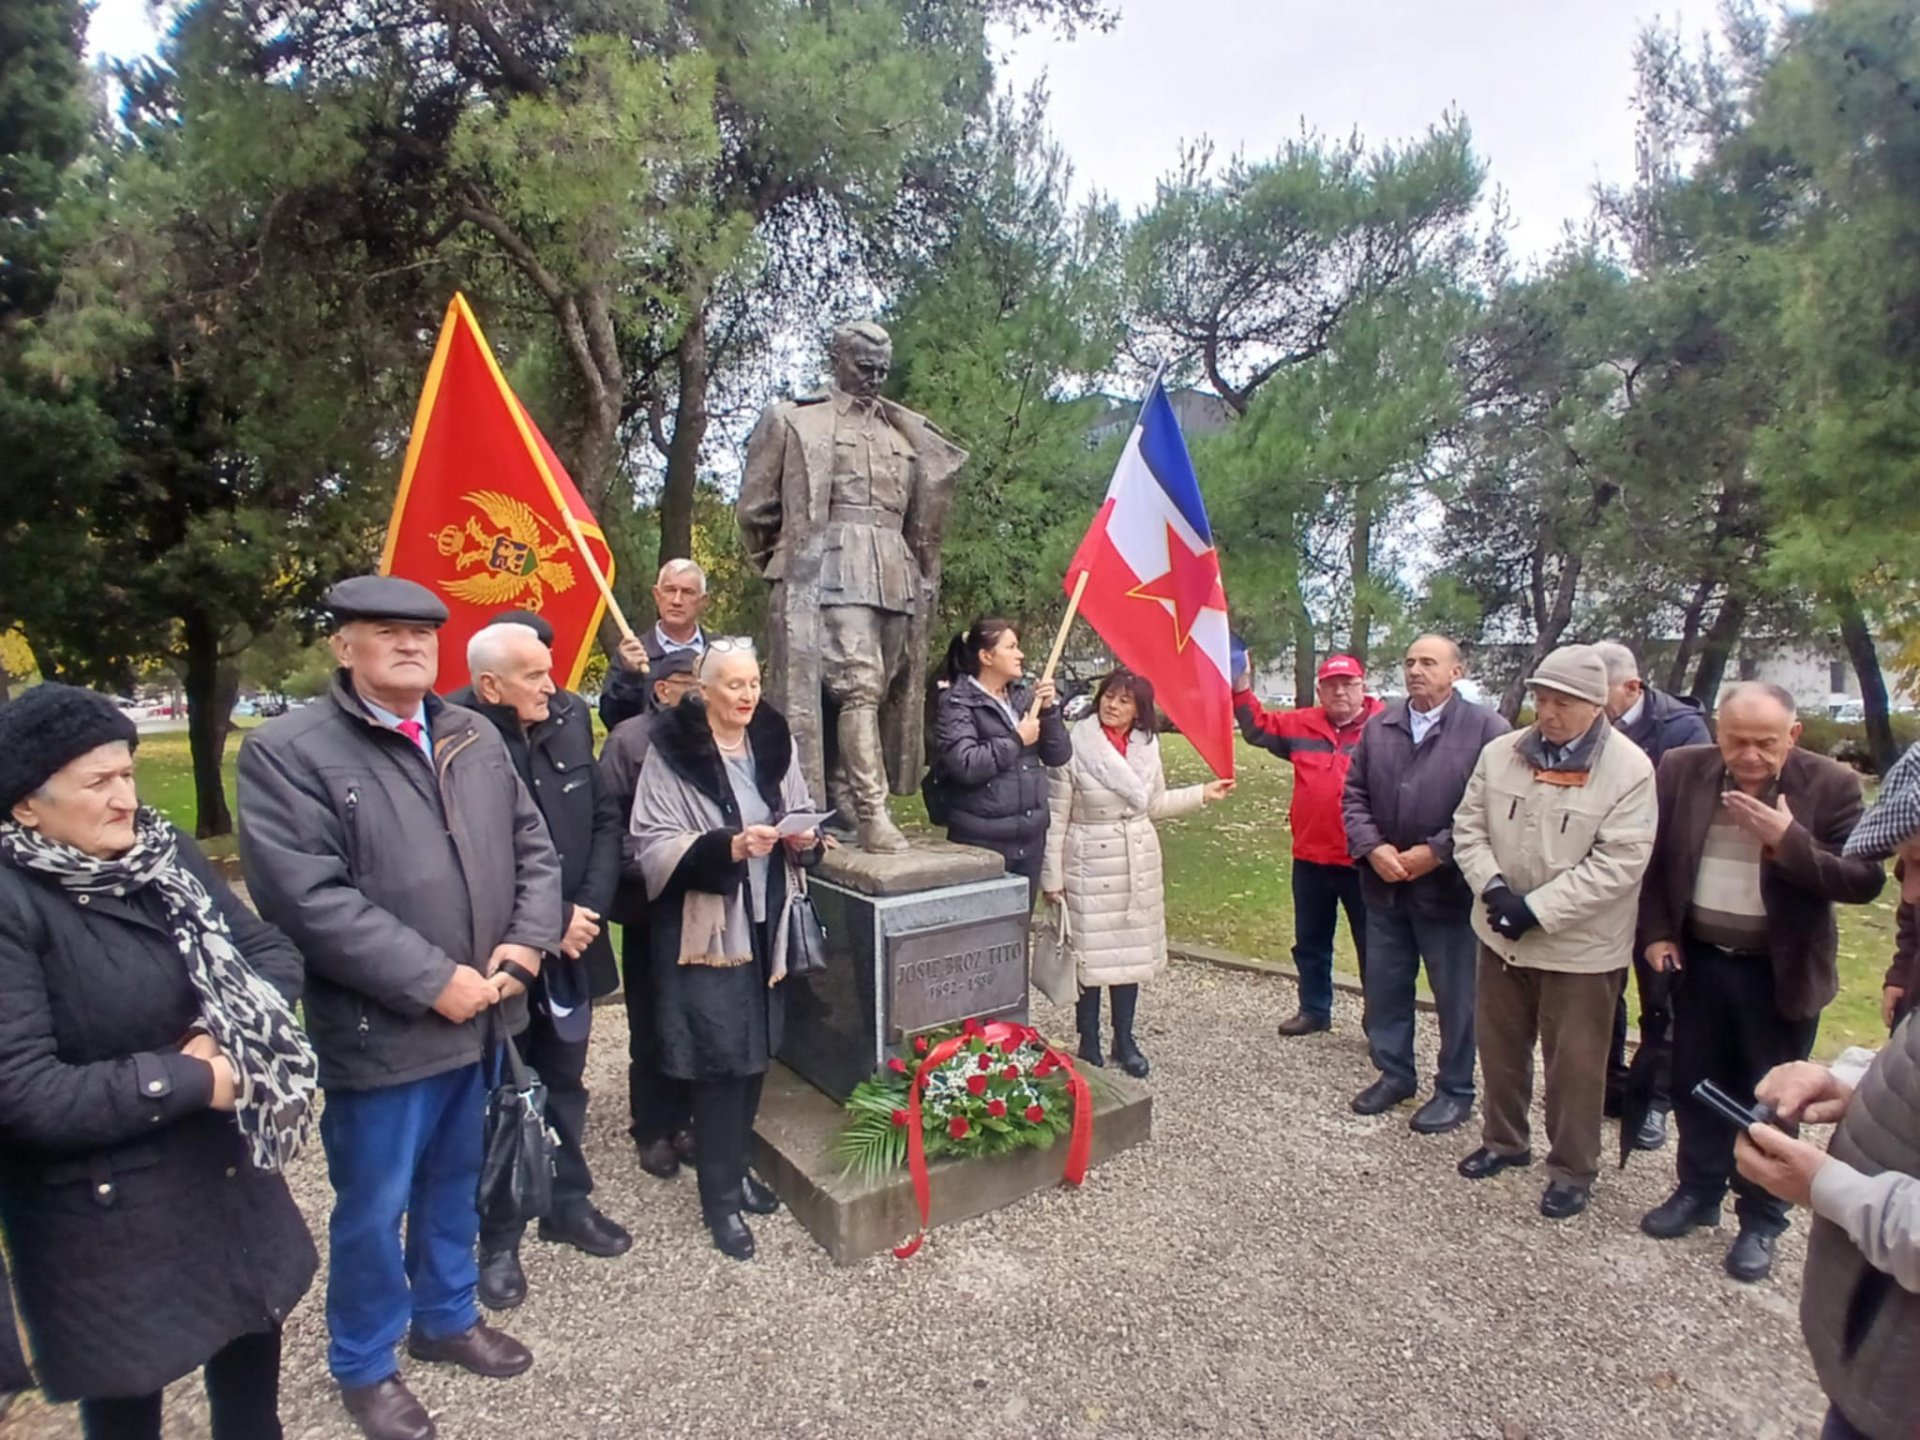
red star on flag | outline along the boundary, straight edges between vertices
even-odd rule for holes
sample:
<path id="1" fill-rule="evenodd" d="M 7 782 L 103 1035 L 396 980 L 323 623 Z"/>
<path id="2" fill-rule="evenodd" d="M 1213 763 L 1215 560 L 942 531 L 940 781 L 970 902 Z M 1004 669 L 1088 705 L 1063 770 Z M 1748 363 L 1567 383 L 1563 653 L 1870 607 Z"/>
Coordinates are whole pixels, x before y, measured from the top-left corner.
<path id="1" fill-rule="evenodd" d="M 1127 593 L 1130 597 L 1162 602 L 1172 606 L 1177 650 L 1184 651 L 1201 611 L 1208 609 L 1226 610 L 1226 604 L 1216 549 L 1211 547 L 1195 552 L 1171 522 L 1166 524 L 1169 569 L 1161 575 L 1143 582 Z"/>

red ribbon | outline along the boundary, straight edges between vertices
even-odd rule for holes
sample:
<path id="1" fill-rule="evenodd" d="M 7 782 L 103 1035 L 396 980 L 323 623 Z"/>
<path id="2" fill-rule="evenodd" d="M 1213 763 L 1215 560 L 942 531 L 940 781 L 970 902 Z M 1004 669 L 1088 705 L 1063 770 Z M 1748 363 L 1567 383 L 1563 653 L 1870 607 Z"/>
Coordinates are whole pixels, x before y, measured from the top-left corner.
<path id="1" fill-rule="evenodd" d="M 991 1047 L 1011 1039 L 1016 1046 L 1031 1041 L 1042 1046 L 1044 1060 L 1065 1071 L 1074 1113 L 1062 1183 L 1081 1186 L 1091 1159 L 1093 1109 L 1087 1080 L 1077 1070 L 1072 1059 L 1053 1048 L 1033 1027 L 998 1020 L 982 1027 L 973 1022 L 960 1034 L 941 1042 L 921 1059 L 911 1081 L 908 1114 L 909 1167 L 921 1226 L 914 1238 L 892 1251 L 897 1259 L 911 1258 L 923 1245 L 931 1214 L 931 1181 L 925 1153 L 922 1114 L 922 1094 L 929 1073 L 947 1061 L 976 1034 Z"/>

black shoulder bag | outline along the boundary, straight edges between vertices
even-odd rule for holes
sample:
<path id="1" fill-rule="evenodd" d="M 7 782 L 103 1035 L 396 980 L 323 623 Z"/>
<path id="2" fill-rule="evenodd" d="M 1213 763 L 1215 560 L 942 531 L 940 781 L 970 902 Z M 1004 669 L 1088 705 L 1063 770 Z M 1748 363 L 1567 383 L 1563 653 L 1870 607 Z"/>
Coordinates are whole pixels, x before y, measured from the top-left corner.
<path id="1" fill-rule="evenodd" d="M 546 1087 L 524 1062 L 513 1039 L 503 1033 L 496 1007 L 490 1008 L 484 1031 L 488 1049 L 499 1056 L 485 1110 L 483 1160 L 475 1204 L 484 1230 L 503 1230 L 548 1216 L 551 1212 L 557 1139 L 545 1121 Z"/>
<path id="2" fill-rule="evenodd" d="M 787 976 L 806 977 L 824 973 L 828 967 L 827 933 L 810 895 L 804 868 L 789 861 L 790 877 L 790 894 L 787 921 Z"/>

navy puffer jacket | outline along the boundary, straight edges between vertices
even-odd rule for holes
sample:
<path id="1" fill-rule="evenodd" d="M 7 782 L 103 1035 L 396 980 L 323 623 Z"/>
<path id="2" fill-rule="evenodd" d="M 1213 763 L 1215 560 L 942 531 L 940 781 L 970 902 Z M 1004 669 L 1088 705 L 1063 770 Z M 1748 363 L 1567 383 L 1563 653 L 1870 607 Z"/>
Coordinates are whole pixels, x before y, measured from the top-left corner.
<path id="1" fill-rule="evenodd" d="M 1072 757 L 1071 741 L 1058 704 L 1042 713 L 1037 745 L 1023 746 L 1005 710 L 975 682 L 964 678 L 949 686 L 940 698 L 935 733 L 935 763 L 941 775 L 950 808 L 949 839 L 1000 853 L 1014 873 L 1036 872 L 1042 862 L 1049 819 L 1047 767 L 1063 765 Z M 1022 682 L 1011 687 L 1007 699 L 1013 714 L 1024 716 L 1030 703 L 1030 688 Z"/>

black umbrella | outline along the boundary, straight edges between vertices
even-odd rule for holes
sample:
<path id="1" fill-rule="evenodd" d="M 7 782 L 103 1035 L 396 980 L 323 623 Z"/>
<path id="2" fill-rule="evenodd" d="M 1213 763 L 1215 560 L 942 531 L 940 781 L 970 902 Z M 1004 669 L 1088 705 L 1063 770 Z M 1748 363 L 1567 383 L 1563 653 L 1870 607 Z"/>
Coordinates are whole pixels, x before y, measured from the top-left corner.
<path id="1" fill-rule="evenodd" d="M 1637 1136 L 1654 1108 L 1661 1052 L 1670 1018 L 1667 1010 L 1660 1006 L 1643 1015 L 1641 1040 L 1622 1083 L 1619 1125 L 1620 1167 L 1624 1168 L 1635 1146 Z"/>

